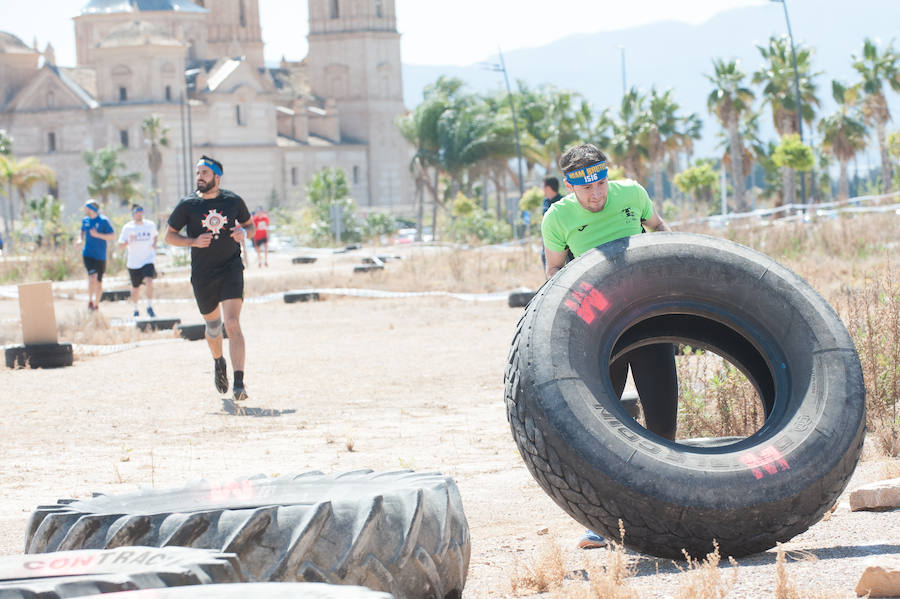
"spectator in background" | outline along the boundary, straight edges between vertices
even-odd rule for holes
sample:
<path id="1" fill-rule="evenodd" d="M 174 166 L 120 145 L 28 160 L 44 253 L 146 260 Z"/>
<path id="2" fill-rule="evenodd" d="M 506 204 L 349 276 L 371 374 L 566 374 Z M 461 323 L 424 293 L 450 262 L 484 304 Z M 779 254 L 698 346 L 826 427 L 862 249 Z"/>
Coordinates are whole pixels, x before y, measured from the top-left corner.
<path id="1" fill-rule="evenodd" d="M 132 208 L 133 220 L 124 226 L 118 240 L 120 245 L 127 248 L 127 259 L 126 264 L 132 284 L 131 297 L 133 305 L 133 317 L 139 317 L 138 300 L 141 285 L 145 285 L 147 299 L 146 308 L 148 316 L 155 318 L 155 314 L 152 307 L 153 289 L 153 280 L 156 276 L 155 261 L 158 234 L 156 224 L 151 221 L 144 220 L 144 209 L 136 203 Z"/>
<path id="2" fill-rule="evenodd" d="M 252 220 L 255 227 L 255 231 L 253 237 L 253 245 L 256 251 L 259 267 L 263 267 L 263 252 L 264 254 L 264 261 L 266 268 L 268 265 L 268 237 L 267 233 L 270 222 L 269 217 L 262 206 L 258 206 L 252 217 Z"/>
<path id="3" fill-rule="evenodd" d="M 102 280 L 105 269 L 107 257 L 107 242 L 115 240 L 114 228 L 107 217 L 101 214 L 98 202 L 90 198 L 83 206 L 86 217 L 82 220 L 80 241 L 83 245 L 82 255 L 88 278 L 89 311 L 98 310 L 102 291 Z"/>
<path id="4" fill-rule="evenodd" d="M 543 179 L 543 187 L 544 199 L 542 207 L 542 215 L 546 213 L 552 205 L 564 197 L 559 192 L 559 181 L 556 177 L 550 176 Z M 541 253 L 542 265 L 545 271 L 546 269 L 546 258 L 543 245 L 542 244 Z"/>

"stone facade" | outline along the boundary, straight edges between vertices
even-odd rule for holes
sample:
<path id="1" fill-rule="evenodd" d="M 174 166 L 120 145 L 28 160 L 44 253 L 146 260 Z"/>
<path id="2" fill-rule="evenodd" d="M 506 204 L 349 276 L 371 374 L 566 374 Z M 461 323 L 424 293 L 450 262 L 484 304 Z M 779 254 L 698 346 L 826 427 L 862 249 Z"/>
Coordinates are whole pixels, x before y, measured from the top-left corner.
<path id="1" fill-rule="evenodd" d="M 39 53 L 11 35 L 0 32 L 0 126 L 13 136 L 16 156 L 35 156 L 58 172 L 58 193 L 69 214 L 76 214 L 87 196 L 88 174 L 81 153 L 109 146 L 122 147 L 121 157 L 128 171 L 141 172 L 149 205 L 150 179 L 142 120 L 157 113 L 169 131 L 159 179 L 161 212 L 166 212 L 193 184 L 193 163 L 204 152 L 225 163 L 223 186 L 244 196 L 251 208 L 269 204 L 273 194 L 280 205 L 297 206 L 304 204 L 307 179 L 326 166 L 345 170 L 353 197 L 361 208 L 407 211 L 412 203 L 412 184 L 408 169 L 411 150 L 393 124 L 403 112 L 400 49 L 393 0 L 309 0 L 309 54 L 302 62 L 283 62 L 276 68 L 264 67 L 258 0 L 91 0 L 74 19 L 78 62 L 74 68 L 55 65 L 51 46 Z"/>

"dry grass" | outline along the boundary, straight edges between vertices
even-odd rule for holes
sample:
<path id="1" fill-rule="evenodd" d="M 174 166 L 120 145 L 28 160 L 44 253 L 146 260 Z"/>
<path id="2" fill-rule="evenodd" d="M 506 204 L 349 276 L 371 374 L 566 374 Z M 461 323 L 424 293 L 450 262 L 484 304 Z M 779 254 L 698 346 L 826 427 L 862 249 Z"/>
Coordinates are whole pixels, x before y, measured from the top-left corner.
<path id="1" fill-rule="evenodd" d="M 80 310 L 58 324 L 60 338 L 71 343 L 89 345 L 116 345 L 157 338 L 154 332 L 144 332 L 134 326 L 112 326 L 107 318 L 100 311 L 90 312 Z"/>
<path id="2" fill-rule="evenodd" d="M 900 283 L 896 280 L 890 261 L 880 269 L 867 275 L 860 287 L 845 290 L 842 297 L 846 323 L 859 353 L 865 380 L 867 400 L 867 426 L 871 434 L 877 441 L 879 450 L 885 455 L 895 457 L 900 456 L 900 419 L 897 402 L 900 397 Z"/>
<path id="3" fill-rule="evenodd" d="M 519 596 L 534 593 L 546 592 L 557 589 L 561 586 L 566 575 L 564 551 L 555 537 L 547 537 L 538 547 L 535 554 L 529 562 L 523 563 L 516 559 L 513 565 L 513 573 L 509 581 L 510 591 L 513 595 Z"/>
<path id="4" fill-rule="evenodd" d="M 677 357 L 679 390 L 678 438 L 749 436 L 762 426 L 764 419 L 764 408 L 757 392 L 750 382 L 736 367 L 714 353 L 706 351 L 696 351 Z"/>
<path id="5" fill-rule="evenodd" d="M 737 582 L 738 572 L 737 561 L 728 557 L 733 569 L 727 577 L 719 567 L 721 559 L 719 552 L 718 543 L 714 541 L 714 550 L 701 562 L 684 551 L 687 567 L 678 566 L 683 576 L 683 580 L 675 591 L 674 599 L 694 599 L 698 598 L 711 599 L 720 599 L 726 597 Z"/>

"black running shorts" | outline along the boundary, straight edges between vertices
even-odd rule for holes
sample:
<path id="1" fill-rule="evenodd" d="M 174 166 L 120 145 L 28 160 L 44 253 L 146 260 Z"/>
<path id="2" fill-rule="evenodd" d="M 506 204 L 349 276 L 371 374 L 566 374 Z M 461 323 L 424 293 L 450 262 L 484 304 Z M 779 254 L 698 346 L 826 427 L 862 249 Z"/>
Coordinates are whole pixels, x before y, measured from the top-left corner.
<path id="1" fill-rule="evenodd" d="M 89 276 L 96 274 L 98 281 L 102 281 L 105 270 L 106 260 L 100 260 L 87 256 L 83 256 L 83 262 Z"/>
<path id="2" fill-rule="evenodd" d="M 219 277 L 210 280 L 192 281 L 192 285 L 196 301 L 201 314 L 205 315 L 213 312 L 221 301 L 228 299 L 243 299 L 244 284 L 242 267 L 239 261 L 236 266 L 224 271 Z"/>
<path id="3" fill-rule="evenodd" d="M 148 263 L 139 268 L 133 269 L 129 268 L 128 270 L 133 288 L 139 287 L 143 282 L 145 278 L 156 278 L 156 274 L 154 263 Z"/>

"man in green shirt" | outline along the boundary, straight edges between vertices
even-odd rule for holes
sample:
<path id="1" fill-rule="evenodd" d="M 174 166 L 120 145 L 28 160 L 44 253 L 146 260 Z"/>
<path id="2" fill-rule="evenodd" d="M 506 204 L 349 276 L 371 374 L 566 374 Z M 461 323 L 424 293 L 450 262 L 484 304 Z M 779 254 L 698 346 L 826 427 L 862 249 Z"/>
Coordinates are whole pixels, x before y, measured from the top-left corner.
<path id="1" fill-rule="evenodd" d="M 571 193 L 550 207 L 542 220 L 542 235 L 546 258 L 546 275 L 548 279 L 565 266 L 570 251 L 575 257 L 606 242 L 641 233 L 646 229 L 669 232 L 669 227 L 655 210 L 647 192 L 640 184 L 630 180 L 609 182 L 607 175 L 607 156 L 593 144 L 583 144 L 570 149 L 559 159 L 559 167 L 565 176 L 565 187 Z M 620 396 L 624 390 L 629 365 L 640 397 L 648 430 L 667 439 L 675 440 L 678 394 L 673 345 L 660 343 L 633 350 L 609 366 L 614 391 Z M 590 530 L 578 543 L 581 548 L 603 547 L 606 542 Z"/>

